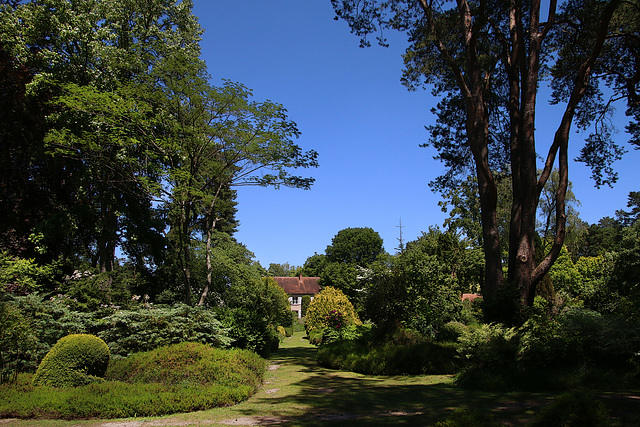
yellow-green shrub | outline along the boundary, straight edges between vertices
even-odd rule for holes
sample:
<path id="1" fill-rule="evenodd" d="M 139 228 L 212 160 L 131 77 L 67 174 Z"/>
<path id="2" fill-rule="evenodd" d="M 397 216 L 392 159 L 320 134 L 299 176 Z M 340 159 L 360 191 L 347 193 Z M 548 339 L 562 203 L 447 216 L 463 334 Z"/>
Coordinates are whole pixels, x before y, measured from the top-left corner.
<path id="1" fill-rule="evenodd" d="M 98 337 L 87 334 L 73 334 L 61 338 L 47 354 L 39 365 L 33 380 L 33 385 L 46 385 L 56 387 L 74 387 L 101 380 L 105 373 L 109 362 L 110 353 L 107 344 Z"/>
<path id="2" fill-rule="evenodd" d="M 307 332 L 317 329 L 322 329 L 328 326 L 332 311 L 340 312 L 346 323 L 345 326 L 352 325 L 359 325 L 361 322 L 352 304 L 343 292 L 333 287 L 325 287 L 314 298 L 310 304 L 306 314 L 305 325 Z"/>

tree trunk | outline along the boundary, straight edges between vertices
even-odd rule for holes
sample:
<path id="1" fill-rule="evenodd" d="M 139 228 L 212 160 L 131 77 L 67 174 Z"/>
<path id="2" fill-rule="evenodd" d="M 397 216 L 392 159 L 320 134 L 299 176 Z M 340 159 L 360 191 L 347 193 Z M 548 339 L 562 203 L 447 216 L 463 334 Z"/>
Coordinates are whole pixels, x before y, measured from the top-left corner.
<path id="1" fill-rule="evenodd" d="M 222 188 L 222 183 L 217 188 L 214 196 L 207 211 L 205 220 L 206 222 L 206 233 L 207 233 L 206 250 L 207 281 L 204 289 L 200 297 L 198 305 L 200 306 L 204 305 L 204 303 L 212 286 L 212 264 L 211 260 L 212 240 L 212 235 L 218 220 L 217 216 L 215 214 L 215 204 Z"/>

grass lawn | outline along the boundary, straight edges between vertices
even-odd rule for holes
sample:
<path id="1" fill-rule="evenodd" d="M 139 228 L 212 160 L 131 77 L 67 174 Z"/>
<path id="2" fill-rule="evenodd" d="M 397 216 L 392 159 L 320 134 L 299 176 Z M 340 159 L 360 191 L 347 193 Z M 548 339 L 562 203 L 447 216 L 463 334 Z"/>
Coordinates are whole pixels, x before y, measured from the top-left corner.
<path id="1" fill-rule="evenodd" d="M 496 421 L 513 426 L 527 424 L 543 406 L 551 402 L 556 395 L 548 393 L 502 393 L 470 391 L 461 389 L 452 384 L 452 378 L 447 376 L 376 377 L 321 368 L 315 362 L 316 348 L 303 339 L 303 332 L 298 332 L 284 342 L 279 351 L 273 355 L 261 389 L 249 400 L 235 406 L 160 418 L 141 418 L 121 420 L 54 421 L 40 420 L 0 420 L 0 427 L 7 423 L 19 426 L 72 426 L 139 427 L 181 425 L 272 425 L 282 423 L 288 426 L 345 425 L 431 425 L 445 418 L 458 408 L 471 408 L 484 413 L 491 413 Z M 598 393 L 593 394 L 593 399 L 601 399 L 619 426 L 640 425 L 640 393 Z"/>

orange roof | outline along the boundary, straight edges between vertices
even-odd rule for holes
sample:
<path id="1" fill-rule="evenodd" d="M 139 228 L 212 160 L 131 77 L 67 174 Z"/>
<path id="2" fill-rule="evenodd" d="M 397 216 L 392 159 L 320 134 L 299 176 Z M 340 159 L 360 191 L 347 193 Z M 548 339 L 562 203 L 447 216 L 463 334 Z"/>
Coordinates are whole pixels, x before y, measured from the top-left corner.
<path id="1" fill-rule="evenodd" d="M 274 279 L 284 290 L 289 295 L 314 295 L 320 292 L 321 287 L 318 285 L 319 277 L 306 277 L 298 276 L 296 277 L 274 277 Z"/>

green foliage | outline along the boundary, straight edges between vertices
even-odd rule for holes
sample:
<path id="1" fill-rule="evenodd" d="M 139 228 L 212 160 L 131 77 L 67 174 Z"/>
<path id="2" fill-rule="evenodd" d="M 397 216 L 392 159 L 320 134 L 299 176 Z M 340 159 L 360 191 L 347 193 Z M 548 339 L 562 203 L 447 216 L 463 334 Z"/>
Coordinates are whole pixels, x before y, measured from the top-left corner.
<path id="1" fill-rule="evenodd" d="M 324 344 L 319 348 L 317 356 L 318 363 L 328 368 L 345 370 L 372 375 L 410 375 L 433 374 L 448 374 L 456 372 L 460 367 L 460 363 L 456 356 L 456 345 L 452 343 L 437 343 L 423 337 L 419 334 L 415 334 L 408 339 L 406 334 L 401 333 L 385 343 L 371 342 L 371 334 L 365 334 L 350 340 L 342 340 Z"/>
<path id="2" fill-rule="evenodd" d="M 0 402 L 0 418 L 51 418 L 74 419 L 99 418 L 103 419 L 162 415 L 210 409 L 216 407 L 233 405 L 250 397 L 260 384 L 267 363 L 254 353 L 240 350 L 221 350 L 194 343 L 186 343 L 155 350 L 151 352 L 137 354 L 130 358 L 112 361 L 107 371 L 107 381 L 74 388 L 57 389 L 54 394 L 49 387 L 33 387 L 30 376 L 19 376 L 17 384 L 11 388 L 3 387 Z"/>
<path id="3" fill-rule="evenodd" d="M 152 350 L 159 347 L 185 342 L 197 342 L 218 347 L 228 347 L 232 341 L 229 335 L 229 330 L 224 327 L 215 312 L 201 307 L 191 307 L 186 305 L 178 304 L 172 307 L 157 307 L 150 309 L 142 307 L 137 310 L 120 310 L 101 319 L 94 327 L 99 337 L 109 344 L 113 356 L 126 357 L 134 353 Z"/>
<path id="4" fill-rule="evenodd" d="M 498 427 L 503 425 L 496 422 L 490 414 L 483 413 L 477 410 L 463 409 L 456 409 L 454 413 L 445 420 L 437 422 L 433 427 Z"/>
<path id="5" fill-rule="evenodd" d="M 551 404 L 543 408 L 529 426 L 534 427 L 604 427 L 612 425 L 612 420 L 608 414 L 604 404 L 600 401 L 583 393 L 569 393 L 559 397 Z"/>
<path id="6" fill-rule="evenodd" d="M 559 256 L 549 272 L 555 290 L 562 290 L 573 296 L 580 296 L 585 294 L 583 287 L 584 279 L 574 264 L 566 247 L 563 246 Z"/>
<path id="7" fill-rule="evenodd" d="M 244 350 L 227 350 L 217 349 L 205 344 L 189 342 L 164 346 L 148 352 L 137 353 L 124 359 L 115 360 L 109 367 L 106 378 L 111 381 L 122 381 L 130 383 L 159 383 L 167 385 L 179 385 L 187 383 L 193 386 L 215 383 L 222 386 L 232 386 L 245 385 L 256 389 L 266 368 L 266 362 L 254 353 Z"/>
<path id="8" fill-rule="evenodd" d="M 63 294 L 69 298 L 73 302 L 70 308 L 76 311 L 89 312 L 97 310 L 104 307 L 111 306 L 119 308 L 128 308 L 132 303 L 132 297 L 129 287 L 129 277 L 119 269 L 116 271 L 99 273 L 95 268 L 86 268 L 86 269 L 74 271 L 72 275 L 66 278 L 60 288 Z"/>
<path id="9" fill-rule="evenodd" d="M 29 354 L 34 353 L 37 347 L 37 341 L 36 332 L 33 326 L 33 321 L 22 313 L 18 307 L 6 301 L 0 301 L 0 384 L 8 382 L 15 382 L 17 379 L 17 374 L 27 369 L 25 360 Z"/>
<path id="10" fill-rule="evenodd" d="M 327 258 L 325 254 L 319 254 L 315 253 L 315 254 L 307 258 L 301 270 L 301 274 L 306 277 L 321 277 L 323 271 L 327 263 Z"/>
<path id="11" fill-rule="evenodd" d="M 340 231 L 333 237 L 331 245 L 327 246 L 325 251 L 328 262 L 347 263 L 351 263 L 363 267 L 375 261 L 378 256 L 384 252 L 383 241 L 377 232 L 370 228 L 366 227 L 364 228 L 348 228 Z"/>
<path id="12" fill-rule="evenodd" d="M 601 385 L 614 386 L 634 371 L 635 354 L 640 345 L 640 335 L 637 324 L 616 316 L 604 315 L 575 306 L 557 317 L 549 317 L 546 313 L 535 314 L 519 328 L 506 328 L 501 325 L 483 325 L 478 328 L 471 328 L 459 338 L 461 355 L 469 362 L 469 366 L 459 375 L 458 382 L 465 386 L 492 389 L 565 389 L 582 385 Z"/>
<path id="13" fill-rule="evenodd" d="M 41 265 L 36 263 L 34 259 L 26 259 L 12 256 L 6 251 L 0 251 L 0 292 L 9 292 L 18 295 L 23 295 L 45 290 L 47 290 L 53 287 L 59 274 L 59 267 L 56 263 Z"/>
<path id="14" fill-rule="evenodd" d="M 306 317 L 306 314 L 309 306 L 311 302 L 311 296 L 307 295 L 303 295 L 302 297 L 301 312 L 301 317 Z"/>
<path id="15" fill-rule="evenodd" d="M 44 358 L 40 364 L 33 379 L 34 385 L 45 385 L 55 387 L 74 387 L 98 381 L 105 375 L 109 361 L 109 348 L 106 343 L 96 336 L 85 334 L 73 334 L 60 339 Z"/>
<path id="16" fill-rule="evenodd" d="M 438 336 L 438 340 L 443 341 L 452 341 L 454 342 L 466 332 L 468 331 L 468 327 L 464 324 L 459 322 L 452 321 L 445 324 L 439 329 Z"/>
<path id="17" fill-rule="evenodd" d="M 329 326 L 328 318 L 330 320 L 332 311 L 340 313 L 347 325 L 356 325 L 361 324 L 360 320 L 353 306 L 347 297 L 340 290 L 330 287 L 325 287 L 315 296 L 308 309 L 305 320 L 305 327 L 308 332 L 318 329 L 323 329 Z"/>
<path id="18" fill-rule="evenodd" d="M 464 252 L 460 242 L 453 240 L 453 236 L 431 229 L 428 234 L 423 234 L 418 240 L 407 244 L 407 248 L 400 256 L 396 265 L 397 271 L 397 279 L 401 285 L 405 287 L 404 313 L 402 319 L 407 328 L 416 330 L 425 335 L 435 337 L 439 328 L 448 321 L 458 319 L 462 306 L 459 284 L 456 277 L 456 272 L 462 263 Z"/>
<path id="19" fill-rule="evenodd" d="M 341 290 L 357 307 L 358 289 L 358 267 L 355 263 L 335 262 L 327 262 L 320 276 L 320 280 L 319 282 L 322 287 L 331 287 Z"/>
<path id="20" fill-rule="evenodd" d="M 260 313 L 246 308 L 236 307 L 219 310 L 221 323 L 229 332 L 229 336 L 232 340 L 232 344 L 235 348 L 251 350 L 265 357 L 269 355 L 279 347 L 280 338 L 275 327 L 270 324 Z"/>

